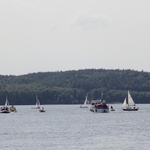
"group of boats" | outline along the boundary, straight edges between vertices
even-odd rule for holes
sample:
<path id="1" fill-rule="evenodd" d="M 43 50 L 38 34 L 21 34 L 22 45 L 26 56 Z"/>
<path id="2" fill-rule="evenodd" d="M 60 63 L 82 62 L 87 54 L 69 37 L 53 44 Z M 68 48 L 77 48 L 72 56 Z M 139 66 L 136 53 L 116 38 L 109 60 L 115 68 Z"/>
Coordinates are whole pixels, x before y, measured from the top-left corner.
<path id="1" fill-rule="evenodd" d="M 91 103 L 90 110 L 91 112 L 108 113 L 110 111 L 115 111 L 115 110 L 112 105 L 109 109 L 109 106 L 104 99 L 100 99 L 102 100 L 92 100 Z M 139 107 L 136 107 L 136 105 L 128 89 L 128 97 L 124 99 L 124 101 L 122 105 L 122 110 L 125 111 L 138 111 Z M 12 105 L 10 108 L 8 100 L 6 97 L 5 105 L 1 107 L 0 108 L 0 113 L 4 113 L 17 112 L 16 108 Z M 41 107 L 40 102 L 38 98 L 38 96 L 36 96 L 36 106 L 31 109 L 38 109 L 40 113 L 41 112 L 44 112 L 47 111 L 43 108 L 45 107 Z M 88 105 L 88 99 L 86 95 L 86 97 L 83 105 L 80 106 L 80 108 L 86 108 L 90 107 Z M 127 101 L 128 99 L 128 103 Z"/>
<path id="2" fill-rule="evenodd" d="M 6 97 L 5 105 L 0 107 L 0 113 L 4 113 L 17 112 L 16 108 L 12 105 L 10 108 L 9 103 L 9 102 L 7 98 Z"/>
<path id="3" fill-rule="evenodd" d="M 16 107 L 13 106 L 13 105 L 10 107 L 8 99 L 6 97 L 6 100 L 4 106 L 1 106 L 0 109 L 0 113 L 4 113 L 17 112 Z M 31 108 L 34 109 L 38 109 L 40 113 L 41 112 L 43 112 L 47 111 L 43 108 L 45 107 L 41 107 L 40 102 L 37 96 L 36 97 L 36 103 L 35 107 Z"/>
<path id="4" fill-rule="evenodd" d="M 91 112 L 107 113 L 110 111 L 115 111 L 115 110 L 112 105 L 109 109 L 109 106 L 104 99 L 100 99 L 102 100 L 92 100 L 90 104 L 91 104 L 90 109 Z M 128 89 L 128 97 L 126 98 L 125 99 L 122 105 L 122 110 L 125 111 L 138 111 L 139 107 L 136 107 L 136 105 L 132 97 L 131 96 L 130 92 L 129 91 Z M 88 108 L 88 102 L 87 95 L 83 105 L 80 106 L 80 108 Z M 128 99 L 128 103 L 127 101 Z"/>

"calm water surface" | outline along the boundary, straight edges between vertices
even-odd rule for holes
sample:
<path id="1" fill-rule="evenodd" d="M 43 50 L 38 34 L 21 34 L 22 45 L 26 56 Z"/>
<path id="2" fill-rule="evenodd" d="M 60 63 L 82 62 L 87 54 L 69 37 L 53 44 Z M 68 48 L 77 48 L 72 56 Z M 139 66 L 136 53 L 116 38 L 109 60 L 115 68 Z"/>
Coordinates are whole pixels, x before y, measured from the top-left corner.
<path id="1" fill-rule="evenodd" d="M 40 149 L 49 150 L 92 150 L 96 149 L 103 150 L 150 150 L 150 104 L 142 104 L 138 105 L 141 109 L 137 112 L 123 112 L 121 109 L 121 104 L 116 104 L 112 107 L 114 107 L 116 111 L 104 114 L 102 113 L 93 113 L 89 111 L 89 108 L 79 108 L 79 105 L 48 105 L 44 106 L 47 111 L 43 113 L 38 112 L 38 110 L 30 108 L 34 106 L 16 106 L 18 113 L 0 114 L 0 150 L 42 150 Z"/>

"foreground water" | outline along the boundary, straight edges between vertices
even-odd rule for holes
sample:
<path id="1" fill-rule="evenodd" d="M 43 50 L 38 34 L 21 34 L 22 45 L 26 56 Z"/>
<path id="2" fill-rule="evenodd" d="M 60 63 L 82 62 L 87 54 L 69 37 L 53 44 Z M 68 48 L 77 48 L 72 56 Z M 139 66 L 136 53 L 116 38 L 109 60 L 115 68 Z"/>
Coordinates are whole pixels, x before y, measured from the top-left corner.
<path id="1" fill-rule="evenodd" d="M 117 104 L 113 106 L 116 111 L 108 113 L 94 113 L 90 112 L 88 108 L 79 108 L 79 105 L 48 105 L 44 106 L 47 111 L 45 113 L 41 113 L 35 109 L 31 109 L 32 106 L 16 106 L 18 113 L 0 114 L 0 150 L 42 150 L 40 149 L 49 150 L 89 150 L 93 149 L 106 150 L 150 150 L 150 105 L 143 104 L 138 105 L 141 109 L 137 112 L 123 112 L 121 109 L 121 104 Z"/>

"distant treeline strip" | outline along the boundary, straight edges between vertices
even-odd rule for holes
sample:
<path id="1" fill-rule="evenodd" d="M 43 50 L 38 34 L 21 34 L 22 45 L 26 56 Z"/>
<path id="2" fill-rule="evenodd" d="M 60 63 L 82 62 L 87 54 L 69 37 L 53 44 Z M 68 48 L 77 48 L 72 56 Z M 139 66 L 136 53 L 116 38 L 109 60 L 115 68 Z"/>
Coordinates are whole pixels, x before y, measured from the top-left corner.
<path id="1" fill-rule="evenodd" d="M 3 105 L 5 102 L 6 96 L 11 104 L 18 105 L 34 105 L 36 96 L 37 94 L 42 104 L 79 104 L 83 102 L 87 94 L 89 100 L 102 98 L 106 99 L 108 103 L 122 103 L 124 99 L 127 95 L 127 90 L 129 89 L 136 103 L 150 103 L 150 73 L 141 71 L 141 72 L 133 70 L 116 70 L 94 69 L 87 69 L 83 70 L 79 70 L 52 72 L 41 72 L 18 76 L 6 76 L 0 75 L 0 105 Z"/>

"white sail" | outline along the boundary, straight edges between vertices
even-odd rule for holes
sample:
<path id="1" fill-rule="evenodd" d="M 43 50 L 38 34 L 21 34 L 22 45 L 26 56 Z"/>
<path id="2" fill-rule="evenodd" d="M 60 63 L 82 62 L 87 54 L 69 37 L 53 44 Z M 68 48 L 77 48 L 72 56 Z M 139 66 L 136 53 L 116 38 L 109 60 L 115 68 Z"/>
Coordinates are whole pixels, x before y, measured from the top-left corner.
<path id="1" fill-rule="evenodd" d="M 84 103 L 84 105 L 87 105 L 87 95 Z"/>
<path id="2" fill-rule="evenodd" d="M 5 106 L 6 107 L 10 106 L 9 105 L 8 99 L 6 97 Z"/>
<path id="3" fill-rule="evenodd" d="M 80 108 L 88 108 L 87 102 L 88 100 L 86 95 L 86 97 L 83 105 L 80 106 Z"/>
<path id="4" fill-rule="evenodd" d="M 40 102 L 38 98 L 38 96 L 36 96 L 36 108 L 40 107 Z"/>
<path id="5" fill-rule="evenodd" d="M 122 108 L 125 109 L 127 108 L 127 102 L 125 97 L 123 104 L 122 103 Z"/>
<path id="6" fill-rule="evenodd" d="M 128 92 L 128 105 L 131 106 L 135 106 L 135 104 L 133 100 L 129 91 Z"/>

